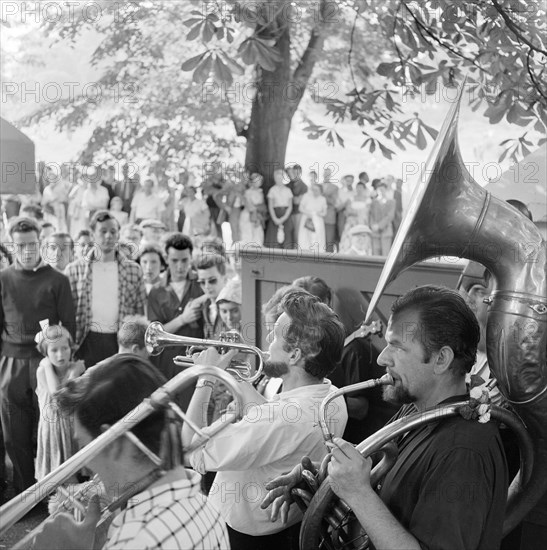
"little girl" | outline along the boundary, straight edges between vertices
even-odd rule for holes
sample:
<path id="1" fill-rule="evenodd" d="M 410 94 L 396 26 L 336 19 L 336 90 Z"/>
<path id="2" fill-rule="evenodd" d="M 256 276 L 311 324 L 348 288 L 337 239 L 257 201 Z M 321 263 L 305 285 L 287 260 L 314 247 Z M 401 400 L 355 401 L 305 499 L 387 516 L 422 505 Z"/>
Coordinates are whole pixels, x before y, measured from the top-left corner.
<path id="1" fill-rule="evenodd" d="M 35 471 L 36 477 L 39 481 L 73 455 L 76 450 L 73 441 L 71 419 L 67 416 L 60 414 L 53 395 L 64 383 L 73 378 L 80 376 L 85 370 L 83 361 L 73 361 L 72 356 L 74 345 L 72 337 L 65 327 L 58 325 L 44 327 L 36 336 L 37 348 L 44 357 L 37 368 L 37 386 L 36 391 L 39 404 L 40 415 L 38 427 L 36 467 Z"/>

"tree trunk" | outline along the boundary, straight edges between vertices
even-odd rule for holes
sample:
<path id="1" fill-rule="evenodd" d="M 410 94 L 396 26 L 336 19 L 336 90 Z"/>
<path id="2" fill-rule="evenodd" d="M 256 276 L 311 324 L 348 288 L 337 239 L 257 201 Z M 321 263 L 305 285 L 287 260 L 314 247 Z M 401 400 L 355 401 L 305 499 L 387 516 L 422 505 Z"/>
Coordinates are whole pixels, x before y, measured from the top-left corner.
<path id="1" fill-rule="evenodd" d="M 278 168 L 283 168 L 293 113 L 287 100 L 288 87 L 292 77 L 291 72 L 290 45 L 291 45 L 290 26 L 283 21 L 279 21 L 279 27 L 283 30 L 276 43 L 276 47 L 283 60 L 276 65 L 275 71 L 269 71 L 259 68 L 259 78 L 257 82 L 257 92 L 253 101 L 250 121 L 247 132 L 246 168 L 252 171 L 260 172 L 264 177 L 264 189 L 266 193 L 273 183 L 273 171 Z M 287 0 L 279 0 L 283 3 Z"/>
<path id="2" fill-rule="evenodd" d="M 269 71 L 259 68 L 260 76 L 257 82 L 257 93 L 252 106 L 250 122 L 246 132 L 247 144 L 245 165 L 248 170 L 260 172 L 264 177 L 264 190 L 266 193 L 273 184 L 273 170 L 284 167 L 286 151 L 292 119 L 304 94 L 315 64 L 322 50 L 327 31 L 329 18 L 327 14 L 328 0 L 320 0 L 319 16 L 312 30 L 307 47 L 294 72 L 291 71 L 291 26 L 283 16 L 289 0 L 278 0 L 278 18 L 276 24 L 279 34 L 275 43 L 282 60 L 277 65 L 275 71 Z"/>

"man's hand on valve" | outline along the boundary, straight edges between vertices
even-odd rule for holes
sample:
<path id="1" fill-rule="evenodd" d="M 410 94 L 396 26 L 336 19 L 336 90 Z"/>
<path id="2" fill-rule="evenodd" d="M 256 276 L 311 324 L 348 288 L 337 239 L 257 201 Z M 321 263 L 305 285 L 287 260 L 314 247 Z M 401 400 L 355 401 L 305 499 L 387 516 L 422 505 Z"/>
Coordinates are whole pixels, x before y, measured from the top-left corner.
<path id="1" fill-rule="evenodd" d="M 305 469 L 314 472 L 318 470 L 308 457 L 303 457 L 301 463 L 295 466 L 292 471 L 271 480 L 265 487 L 269 491 L 261 504 L 261 508 L 266 509 L 271 505 L 270 519 L 273 523 L 280 517 L 283 524 L 287 522 L 290 505 L 294 502 L 291 494 L 291 490 L 303 481 L 302 472 Z"/>
<path id="2" fill-rule="evenodd" d="M 205 350 L 192 356 L 193 361 L 195 365 L 215 366 L 224 370 L 231 364 L 231 362 L 239 351 L 233 349 L 224 354 L 220 354 L 214 347 L 210 347 Z"/>
<path id="3" fill-rule="evenodd" d="M 353 507 L 353 503 L 367 497 L 373 490 L 370 483 L 370 477 L 372 465 L 372 459 L 363 457 L 353 445 L 340 438 L 334 438 L 332 442 L 327 442 L 331 456 L 328 466 L 329 482 L 335 494 L 349 505 Z"/>

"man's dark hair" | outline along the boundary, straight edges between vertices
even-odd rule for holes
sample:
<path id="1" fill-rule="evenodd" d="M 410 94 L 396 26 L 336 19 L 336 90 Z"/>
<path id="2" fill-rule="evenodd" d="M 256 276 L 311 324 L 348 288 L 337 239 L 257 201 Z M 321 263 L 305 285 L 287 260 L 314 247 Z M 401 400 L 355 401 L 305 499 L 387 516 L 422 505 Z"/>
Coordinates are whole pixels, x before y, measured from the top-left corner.
<path id="1" fill-rule="evenodd" d="M 95 230 L 97 223 L 104 222 L 108 220 L 114 220 L 116 223 L 119 231 L 120 227 L 119 222 L 116 217 L 107 210 L 99 210 L 93 215 L 90 221 L 89 225 L 92 231 L 96 231 Z"/>
<path id="2" fill-rule="evenodd" d="M 40 233 L 40 226 L 34 219 L 26 217 L 16 217 L 11 220 L 9 224 L 8 232 L 11 238 L 14 233 L 26 233 L 35 232 L 39 237 Z"/>
<path id="3" fill-rule="evenodd" d="M 359 181 L 360 180 L 364 180 L 365 182 L 365 183 L 369 181 L 369 177 L 367 172 L 360 172 L 358 176 Z"/>
<path id="4" fill-rule="evenodd" d="M 215 267 L 216 267 L 220 275 L 226 275 L 226 261 L 224 257 L 220 255 L 216 254 L 207 254 L 200 257 L 196 264 L 196 269 L 201 270 L 209 269 Z"/>
<path id="5" fill-rule="evenodd" d="M 443 287 L 431 285 L 425 285 L 413 289 L 397 299 L 393 304 L 391 309 L 393 318 L 404 311 L 413 310 L 419 314 L 419 326 L 414 333 L 414 339 L 419 338 L 424 349 L 425 362 L 429 361 L 433 352 L 439 351 L 444 345 L 451 348 L 454 354 L 454 359 L 451 367 L 456 374 L 463 375 L 470 371 L 476 360 L 476 354 L 480 336 L 480 328 L 475 315 L 463 299 L 456 291 Z"/>
<path id="6" fill-rule="evenodd" d="M 173 248 L 177 250 L 189 250 L 191 254 L 193 251 L 193 244 L 191 239 L 187 236 L 181 233 L 176 232 L 171 234 L 164 242 L 164 250 L 167 255 L 169 248 Z"/>
<path id="7" fill-rule="evenodd" d="M 101 426 L 105 424 L 113 425 L 147 398 L 159 387 L 166 382 L 165 377 L 148 361 L 134 354 L 118 354 L 87 370 L 85 374 L 68 382 L 55 395 L 61 410 L 68 414 L 74 413 L 82 425 L 93 437 L 97 437 L 102 433 Z M 165 415 L 164 410 L 158 410 L 130 430 L 154 453 L 159 454 Z"/>
<path id="8" fill-rule="evenodd" d="M 299 288 L 302 288 L 318 298 L 330 307 L 332 303 L 332 291 L 331 289 L 324 280 L 318 277 L 310 276 L 305 276 L 295 279 L 292 284 L 292 285 Z"/>
<path id="9" fill-rule="evenodd" d="M 290 323 L 284 336 L 289 351 L 295 348 L 300 348 L 304 361 L 304 370 L 310 375 L 318 379 L 322 379 L 336 368 L 340 362 L 344 345 L 345 333 L 344 327 L 335 313 L 315 296 L 304 290 L 294 289 L 285 295 L 281 303 L 281 309 L 290 317 Z"/>

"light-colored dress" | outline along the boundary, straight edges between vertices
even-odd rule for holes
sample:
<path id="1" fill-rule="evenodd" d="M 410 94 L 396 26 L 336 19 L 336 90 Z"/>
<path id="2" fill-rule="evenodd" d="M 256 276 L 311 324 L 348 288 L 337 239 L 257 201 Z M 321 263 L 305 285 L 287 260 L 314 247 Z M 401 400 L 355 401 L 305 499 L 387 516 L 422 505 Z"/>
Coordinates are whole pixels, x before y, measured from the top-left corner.
<path id="1" fill-rule="evenodd" d="M 36 479 L 40 480 L 68 459 L 78 450 L 73 438 L 72 420 L 70 416 L 61 414 L 57 402 L 50 393 L 44 376 L 37 376 L 37 386 L 36 390 L 40 413 L 37 436 L 37 452 L 35 470 Z M 85 369 L 83 361 L 74 361 L 68 368 L 64 377 L 59 381 L 61 385 L 83 373 Z M 39 368 L 52 368 L 44 363 L 49 360 L 45 359 L 40 363 Z"/>
<path id="2" fill-rule="evenodd" d="M 265 203 L 264 195 L 262 189 L 251 188 L 246 190 L 244 196 L 245 202 L 245 206 L 241 213 L 240 222 L 241 244 L 254 244 L 261 247 L 264 243 L 264 229 L 263 225 L 264 221 Z"/>
<path id="3" fill-rule="evenodd" d="M 351 239 L 349 235 L 349 230 L 358 225 L 369 225 L 369 216 L 371 200 L 367 197 L 362 199 L 355 197 L 345 210 L 346 214 L 346 219 L 342 235 L 340 241 L 340 251 L 351 249 Z"/>
<path id="4" fill-rule="evenodd" d="M 182 232 L 190 237 L 210 235 L 211 223 L 210 212 L 205 200 L 196 198 L 195 199 L 185 198 L 181 200 L 180 205 L 186 216 Z"/>
<path id="5" fill-rule="evenodd" d="M 265 246 L 273 248 L 286 249 L 295 247 L 294 239 L 293 222 L 291 215 L 283 225 L 282 232 L 270 217 L 267 224 L 265 239 Z M 268 202 L 273 209 L 275 214 L 278 218 L 282 218 L 290 207 L 292 211 L 293 199 L 293 195 L 290 189 L 286 186 L 276 184 L 269 189 L 267 196 Z M 283 241 L 279 242 L 278 236 L 283 236 Z"/>
<path id="6" fill-rule="evenodd" d="M 326 243 L 325 230 L 325 218 L 328 206 L 326 198 L 322 195 L 316 196 L 311 192 L 307 192 L 302 198 L 299 209 L 302 214 L 298 234 L 298 245 L 300 250 L 307 251 L 312 251 L 325 252 Z"/>

